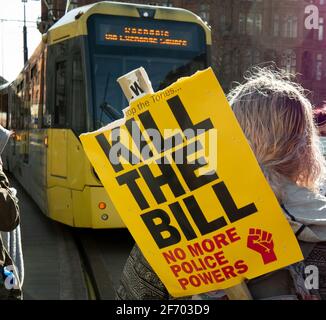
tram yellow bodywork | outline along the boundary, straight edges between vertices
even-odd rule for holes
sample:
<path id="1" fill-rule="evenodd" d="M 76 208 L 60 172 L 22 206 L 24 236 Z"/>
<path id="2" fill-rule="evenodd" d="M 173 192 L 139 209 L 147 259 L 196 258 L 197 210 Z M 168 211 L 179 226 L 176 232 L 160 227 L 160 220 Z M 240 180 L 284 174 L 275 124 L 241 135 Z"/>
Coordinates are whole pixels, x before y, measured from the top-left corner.
<path id="1" fill-rule="evenodd" d="M 17 131 L 15 139 L 11 141 L 6 150 L 4 159 L 5 167 L 10 170 L 24 187 L 41 209 L 49 218 L 73 227 L 110 228 L 123 228 L 124 226 L 109 197 L 99 181 L 85 154 L 78 138 L 70 129 L 46 129 L 48 130 L 22 131 Z M 27 160 L 26 155 L 27 150 L 29 155 Z"/>
<path id="2" fill-rule="evenodd" d="M 50 208 L 51 218 L 71 226 L 80 227 L 105 228 L 118 228 L 124 226 L 110 199 L 102 186 L 97 179 L 93 170 L 84 152 L 79 140 L 71 130 L 67 129 L 51 129 L 48 136 L 47 157 L 48 161 L 47 168 L 47 184 L 48 206 Z M 100 209 L 99 205 L 103 201 L 106 205 L 106 209 Z"/>
<path id="3" fill-rule="evenodd" d="M 54 91 L 52 84 L 56 81 L 53 69 L 49 68 L 50 62 L 61 60 L 62 56 L 50 57 L 49 52 L 57 50 L 58 55 L 66 55 L 70 52 L 61 53 L 64 43 L 71 42 L 82 43 L 88 35 L 87 23 L 89 17 L 95 14 L 131 17 L 139 17 L 139 8 L 155 9 L 155 19 L 163 19 L 196 23 L 202 27 L 206 36 L 206 44 L 209 48 L 211 41 L 210 29 L 201 19 L 191 12 L 182 9 L 109 2 L 103 1 L 72 10 L 50 28 L 22 71 L 12 85 L 13 100 L 8 104 L 9 127 L 16 132 L 15 138 L 10 141 L 3 155 L 4 167 L 10 171 L 23 186 L 45 215 L 52 219 L 73 227 L 106 228 L 123 228 L 124 225 L 107 193 L 103 187 L 85 154 L 77 134 L 69 126 L 57 127 L 46 118 L 46 112 L 49 108 L 49 102 L 53 101 L 55 95 L 49 96 L 50 91 Z M 82 62 L 85 73 L 87 62 L 85 57 Z M 88 88 L 92 84 L 87 82 Z M 67 108 L 71 107 L 67 102 Z"/>

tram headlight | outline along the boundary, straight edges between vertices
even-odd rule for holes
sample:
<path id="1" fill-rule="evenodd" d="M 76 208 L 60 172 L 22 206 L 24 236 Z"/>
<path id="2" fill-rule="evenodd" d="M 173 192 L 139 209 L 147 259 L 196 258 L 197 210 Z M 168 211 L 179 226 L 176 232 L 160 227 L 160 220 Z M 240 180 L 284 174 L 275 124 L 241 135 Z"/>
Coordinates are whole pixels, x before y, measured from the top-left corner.
<path id="1" fill-rule="evenodd" d="M 102 214 L 101 217 L 102 220 L 107 221 L 109 217 L 107 214 Z"/>
<path id="2" fill-rule="evenodd" d="M 106 203 L 104 202 L 99 202 L 98 204 L 98 208 L 102 210 L 106 209 Z"/>
<path id="3" fill-rule="evenodd" d="M 140 17 L 149 18 L 154 18 L 156 11 L 155 9 L 143 8 L 139 8 L 136 10 L 138 10 Z"/>

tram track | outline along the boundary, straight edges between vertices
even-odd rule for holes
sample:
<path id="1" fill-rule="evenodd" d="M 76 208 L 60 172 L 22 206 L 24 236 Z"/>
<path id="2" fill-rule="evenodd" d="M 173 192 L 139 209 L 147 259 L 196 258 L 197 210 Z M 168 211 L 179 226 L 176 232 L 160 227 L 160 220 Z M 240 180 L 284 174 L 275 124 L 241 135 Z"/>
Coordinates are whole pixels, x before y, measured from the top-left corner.
<path id="1" fill-rule="evenodd" d="M 99 251 L 97 242 L 88 235 L 87 230 L 73 229 L 71 232 L 76 245 L 77 250 L 78 250 L 85 278 L 85 282 L 90 300 L 110 300 L 115 298 L 115 293 L 114 286 L 110 277 L 110 273 L 105 264 L 104 260 L 100 251 Z"/>
<path id="2" fill-rule="evenodd" d="M 85 251 L 85 248 L 83 247 L 81 239 L 78 236 L 78 232 L 77 234 L 76 230 L 72 230 L 71 232 L 78 251 L 80 257 L 82 270 L 89 300 L 101 300 L 101 299 L 96 282 L 90 262 L 87 257 L 88 256 Z"/>

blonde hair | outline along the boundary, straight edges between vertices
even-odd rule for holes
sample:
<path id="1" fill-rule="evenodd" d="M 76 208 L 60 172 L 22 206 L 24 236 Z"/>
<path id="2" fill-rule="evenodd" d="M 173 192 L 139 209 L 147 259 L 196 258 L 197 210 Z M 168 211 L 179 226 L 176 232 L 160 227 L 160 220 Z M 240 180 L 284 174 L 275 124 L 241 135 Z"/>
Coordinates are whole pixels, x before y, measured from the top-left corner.
<path id="1" fill-rule="evenodd" d="M 291 81 L 291 77 L 283 72 L 275 71 L 268 68 L 256 68 L 245 77 L 246 82 L 235 87 L 228 95 L 229 102 L 249 142 L 266 177 L 279 200 L 283 200 L 282 184 L 286 180 L 290 180 L 298 185 L 303 186 L 315 192 L 319 192 L 319 187 L 325 176 L 325 160 L 322 154 L 316 127 L 313 120 L 312 106 L 305 96 L 303 87 Z"/>

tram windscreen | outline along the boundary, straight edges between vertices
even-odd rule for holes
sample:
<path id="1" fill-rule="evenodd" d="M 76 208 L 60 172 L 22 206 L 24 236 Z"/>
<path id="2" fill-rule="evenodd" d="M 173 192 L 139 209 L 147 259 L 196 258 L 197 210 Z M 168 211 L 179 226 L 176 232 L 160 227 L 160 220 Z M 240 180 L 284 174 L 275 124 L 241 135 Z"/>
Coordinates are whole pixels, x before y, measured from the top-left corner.
<path id="1" fill-rule="evenodd" d="M 207 67 L 206 39 L 204 30 L 198 25 L 193 23 L 126 17 L 95 15 L 90 18 L 88 23 L 89 29 L 89 39 L 91 66 L 93 100 L 95 121 L 95 127 L 98 128 L 122 116 L 122 111 L 128 104 L 116 79 L 136 68 L 144 67 L 150 78 L 154 91 L 163 89 L 182 76 L 187 76 Z"/>

